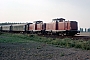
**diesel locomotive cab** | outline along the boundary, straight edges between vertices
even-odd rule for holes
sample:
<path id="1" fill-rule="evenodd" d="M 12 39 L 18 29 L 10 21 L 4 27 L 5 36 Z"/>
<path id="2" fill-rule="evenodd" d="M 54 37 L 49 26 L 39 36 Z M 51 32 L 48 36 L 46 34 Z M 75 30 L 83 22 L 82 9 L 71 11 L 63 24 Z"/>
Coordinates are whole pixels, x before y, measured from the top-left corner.
<path id="1" fill-rule="evenodd" d="M 43 21 L 34 21 L 33 24 L 32 23 L 29 27 L 30 32 L 31 30 L 31 33 L 41 34 L 41 33 L 43 29 Z"/>
<path id="2" fill-rule="evenodd" d="M 34 21 L 35 27 L 36 32 L 37 31 L 41 31 L 42 29 L 43 21 Z"/>
<path id="3" fill-rule="evenodd" d="M 43 25 L 43 21 L 35 21 L 32 23 L 38 24 L 42 23 Z"/>

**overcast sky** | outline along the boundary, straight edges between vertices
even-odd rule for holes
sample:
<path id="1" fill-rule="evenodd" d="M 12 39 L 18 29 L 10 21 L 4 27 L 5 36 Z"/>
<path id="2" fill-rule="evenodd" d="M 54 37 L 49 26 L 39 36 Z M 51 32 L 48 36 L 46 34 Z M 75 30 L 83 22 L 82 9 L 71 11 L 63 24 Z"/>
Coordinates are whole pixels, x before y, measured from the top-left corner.
<path id="1" fill-rule="evenodd" d="M 53 18 L 58 18 L 62 17 L 66 19 L 66 20 L 75 21 L 79 22 L 79 27 L 85 27 L 83 28 L 87 27 L 86 28 L 90 27 L 90 21 L 89 23 L 90 15 L 89 17 L 90 13 L 90 0 L 0 0 L 0 22 L 32 22 L 38 20 L 43 20 L 45 22 L 51 22 Z"/>

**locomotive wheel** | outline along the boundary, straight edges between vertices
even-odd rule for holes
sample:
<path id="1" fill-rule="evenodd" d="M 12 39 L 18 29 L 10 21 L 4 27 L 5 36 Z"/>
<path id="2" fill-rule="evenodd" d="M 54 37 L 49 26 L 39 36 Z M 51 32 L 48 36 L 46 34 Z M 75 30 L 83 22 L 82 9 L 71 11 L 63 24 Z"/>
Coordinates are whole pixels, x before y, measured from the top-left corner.
<path id="1" fill-rule="evenodd" d="M 33 34 L 33 31 L 31 31 L 31 34 Z"/>
<path id="2" fill-rule="evenodd" d="M 63 32 L 61 35 L 62 36 L 64 36 Z"/>

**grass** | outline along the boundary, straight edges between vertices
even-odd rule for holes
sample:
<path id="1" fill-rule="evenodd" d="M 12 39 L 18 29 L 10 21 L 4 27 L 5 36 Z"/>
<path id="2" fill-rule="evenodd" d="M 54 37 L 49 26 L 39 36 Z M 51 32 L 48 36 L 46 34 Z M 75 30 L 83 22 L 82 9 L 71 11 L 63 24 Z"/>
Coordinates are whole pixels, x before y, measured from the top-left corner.
<path id="1" fill-rule="evenodd" d="M 65 47 L 70 48 L 75 47 L 73 48 L 78 48 L 86 50 L 90 50 L 90 40 L 86 41 L 80 40 L 72 40 L 68 38 L 61 39 L 55 38 L 57 39 L 53 38 L 55 39 L 51 38 L 42 37 L 35 35 L 21 34 L 15 34 L 7 33 L 3 33 L 5 34 L 0 34 L 0 43 L 23 43 L 32 41 L 41 42 L 48 44 L 50 44 L 60 47 Z M 38 49 L 40 48 L 39 46 Z"/>
<path id="2" fill-rule="evenodd" d="M 18 34 L 19 35 L 15 34 L 4 33 L 6 34 L 1 34 L 0 37 L 0 43 L 21 43 L 25 42 L 29 42 L 31 41 L 23 38 L 25 38 L 24 35 Z"/>

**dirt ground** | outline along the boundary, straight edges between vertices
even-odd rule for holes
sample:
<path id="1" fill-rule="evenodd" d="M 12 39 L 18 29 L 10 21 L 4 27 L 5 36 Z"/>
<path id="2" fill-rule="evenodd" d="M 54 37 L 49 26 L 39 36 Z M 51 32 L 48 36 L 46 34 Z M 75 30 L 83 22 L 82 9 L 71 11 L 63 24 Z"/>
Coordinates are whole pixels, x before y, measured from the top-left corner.
<path id="1" fill-rule="evenodd" d="M 48 45 L 44 43 L 35 42 L 31 41 L 33 42 L 25 43 L 0 43 L 0 60 L 90 60 L 90 50 L 86 51 L 88 50 L 84 50 L 72 48 L 63 48 L 57 47 L 50 45 Z"/>

